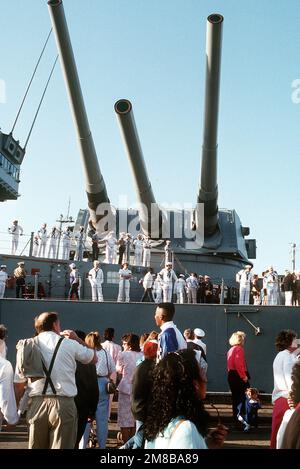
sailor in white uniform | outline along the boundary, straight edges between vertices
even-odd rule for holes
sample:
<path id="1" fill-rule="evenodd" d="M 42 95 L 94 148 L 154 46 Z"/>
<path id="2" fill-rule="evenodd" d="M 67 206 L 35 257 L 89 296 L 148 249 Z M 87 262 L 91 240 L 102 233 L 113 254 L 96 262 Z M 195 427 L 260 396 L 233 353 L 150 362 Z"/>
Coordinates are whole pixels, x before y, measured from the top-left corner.
<path id="1" fill-rule="evenodd" d="M 12 226 L 8 228 L 8 232 L 12 235 L 12 241 L 11 254 L 14 255 L 15 255 L 17 250 L 19 241 L 19 236 L 21 235 L 22 237 L 23 233 L 23 228 L 18 224 L 18 220 L 14 220 Z"/>
<path id="2" fill-rule="evenodd" d="M 114 231 L 110 231 L 107 236 L 108 237 L 104 238 L 104 239 L 106 243 L 106 261 L 108 264 L 112 264 L 115 263 L 116 258 L 117 240 L 114 235 Z"/>
<path id="3" fill-rule="evenodd" d="M 274 271 L 273 266 L 270 266 L 267 274 L 266 277 L 267 297 L 268 305 L 277 305 L 278 303 L 278 275 L 276 271 Z"/>
<path id="4" fill-rule="evenodd" d="M 129 271 L 129 266 L 126 262 L 122 265 L 122 269 L 119 270 L 120 281 L 119 282 L 119 291 L 117 301 L 119 302 L 123 302 L 124 300 L 124 295 L 125 297 L 125 302 L 129 302 L 130 300 L 130 280 L 132 277 L 132 273 L 130 269 Z"/>
<path id="5" fill-rule="evenodd" d="M 239 291 L 239 304 L 246 304 L 248 305 L 249 303 L 251 284 L 253 276 L 251 272 L 252 266 L 250 265 L 246 265 L 244 269 L 240 270 L 236 275 L 236 281 L 240 284 Z"/>
<path id="6" fill-rule="evenodd" d="M 171 242 L 170 240 L 166 240 L 166 244 L 164 248 L 165 254 L 165 266 L 167 263 L 171 263 L 173 265 L 172 253 L 171 248 Z"/>
<path id="7" fill-rule="evenodd" d="M 4 298 L 5 288 L 6 288 L 6 284 L 8 277 L 8 275 L 6 271 L 7 267 L 6 265 L 1 265 L 0 268 L 0 299 L 3 298 Z"/>
<path id="8" fill-rule="evenodd" d="M 69 259 L 70 255 L 70 249 L 72 233 L 69 226 L 63 231 L 62 236 L 62 259 L 67 260 Z"/>
<path id="9" fill-rule="evenodd" d="M 103 273 L 102 269 L 100 267 L 100 263 L 97 259 L 93 263 L 94 267 L 89 271 L 88 277 L 90 282 L 92 293 L 92 301 L 96 301 L 103 302 L 102 284 L 104 280 Z"/>
<path id="10" fill-rule="evenodd" d="M 177 298 L 177 303 L 182 304 L 186 303 L 185 302 L 185 295 L 186 283 L 184 274 L 180 274 L 178 279 L 175 285 L 175 289 Z"/>
<path id="11" fill-rule="evenodd" d="M 85 235 L 84 226 L 80 226 L 80 227 L 79 231 L 75 234 L 76 246 L 75 259 L 78 261 L 82 261 L 83 257 L 83 253 L 85 244 Z"/>
<path id="12" fill-rule="evenodd" d="M 197 291 L 199 287 L 199 283 L 197 278 L 197 274 L 195 273 L 191 273 L 191 275 L 187 278 L 186 282 L 187 290 L 188 303 L 191 304 L 196 304 L 197 302 Z"/>
<path id="13" fill-rule="evenodd" d="M 38 256 L 41 257 L 45 257 L 45 253 L 48 236 L 47 231 L 47 225 L 48 224 L 44 223 L 37 233 L 40 241 L 39 248 Z"/>
<path id="14" fill-rule="evenodd" d="M 33 239 L 33 245 L 32 256 L 34 257 L 38 257 L 39 247 L 39 239 L 38 235 L 35 235 Z"/>
<path id="15" fill-rule="evenodd" d="M 143 245 L 143 266 L 148 267 L 150 267 L 151 255 L 151 243 L 149 235 L 144 238 Z"/>
<path id="16" fill-rule="evenodd" d="M 57 242 L 59 234 L 59 230 L 55 227 L 53 227 L 48 237 L 49 239 L 49 243 L 48 258 L 51 259 L 55 259 L 57 254 Z"/>
<path id="17" fill-rule="evenodd" d="M 177 277 L 173 269 L 172 268 L 172 262 L 167 262 L 164 269 L 162 269 L 159 273 L 160 278 L 161 276 L 163 287 L 163 302 L 172 302 L 173 288 L 173 283 L 177 282 Z"/>
<path id="18" fill-rule="evenodd" d="M 155 303 L 161 303 L 162 301 L 162 281 L 161 277 L 157 274 L 153 284 L 154 298 Z"/>
<path id="19" fill-rule="evenodd" d="M 143 239 L 142 234 L 138 234 L 136 239 L 133 241 L 134 251 L 135 266 L 141 266 L 142 264 L 143 245 Z"/>

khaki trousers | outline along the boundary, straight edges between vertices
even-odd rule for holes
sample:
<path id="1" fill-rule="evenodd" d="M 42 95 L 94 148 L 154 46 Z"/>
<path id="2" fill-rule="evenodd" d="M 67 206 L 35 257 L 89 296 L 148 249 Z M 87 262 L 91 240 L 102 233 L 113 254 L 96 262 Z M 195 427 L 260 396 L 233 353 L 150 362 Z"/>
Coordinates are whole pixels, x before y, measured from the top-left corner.
<path id="1" fill-rule="evenodd" d="M 73 449 L 76 441 L 77 427 L 77 411 L 73 397 L 55 396 L 35 396 L 30 399 L 27 415 L 27 422 L 29 426 L 29 449 Z"/>

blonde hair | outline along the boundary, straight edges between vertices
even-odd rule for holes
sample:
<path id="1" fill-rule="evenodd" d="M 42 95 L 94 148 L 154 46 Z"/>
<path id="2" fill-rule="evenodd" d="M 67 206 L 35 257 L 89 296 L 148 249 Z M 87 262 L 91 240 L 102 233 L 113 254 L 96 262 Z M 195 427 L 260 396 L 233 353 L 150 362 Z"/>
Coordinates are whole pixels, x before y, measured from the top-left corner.
<path id="1" fill-rule="evenodd" d="M 101 350 L 102 348 L 101 343 L 101 339 L 100 335 L 98 331 L 96 331 L 88 333 L 85 339 L 85 343 L 86 343 L 88 347 L 97 350 Z"/>
<path id="2" fill-rule="evenodd" d="M 229 344 L 232 346 L 239 345 L 243 345 L 246 335 L 244 332 L 240 331 L 235 331 L 231 336 L 229 340 Z"/>

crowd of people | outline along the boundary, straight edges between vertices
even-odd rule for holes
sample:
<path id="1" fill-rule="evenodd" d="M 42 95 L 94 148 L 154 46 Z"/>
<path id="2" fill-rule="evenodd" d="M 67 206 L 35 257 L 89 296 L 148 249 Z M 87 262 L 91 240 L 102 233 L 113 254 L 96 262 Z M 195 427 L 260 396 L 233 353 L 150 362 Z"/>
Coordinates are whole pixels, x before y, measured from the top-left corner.
<path id="1" fill-rule="evenodd" d="M 0 325 L 0 373 L 3 378 L 0 382 L 0 411 L 7 424 L 15 426 L 25 409 L 29 432 L 29 448 L 85 448 L 87 443 L 92 421 L 96 421 L 98 448 L 105 448 L 110 414 L 110 395 L 107 391 L 107 385 L 110 379 L 117 380 L 118 398 L 118 424 L 120 428 L 119 440 L 130 447 L 161 448 L 218 448 L 223 444 L 228 429 L 220 424 L 213 430 L 209 429 L 209 415 L 204 409 L 207 363 L 201 361 L 202 353 L 196 339 L 190 342 L 196 347 L 189 347 L 183 335 L 174 324 L 175 306 L 171 303 L 160 303 L 156 308 L 154 320 L 161 332 L 152 331 L 140 337 L 132 332 L 122 335 L 122 348 L 114 342 L 114 328 L 105 329 L 103 342 L 98 331 L 92 331 L 86 335 L 83 331 L 61 330 L 58 314 L 54 312 L 41 314 L 34 319 L 35 332 L 34 337 L 20 340 L 17 344 L 16 369 L 14 374 L 6 358 L 5 327 Z M 203 336 L 204 331 L 196 329 L 197 333 Z"/>
<path id="2" fill-rule="evenodd" d="M 82 261 L 85 253 L 91 248 L 92 260 L 99 260 L 100 255 L 104 254 L 104 263 L 115 264 L 131 263 L 131 256 L 133 252 L 133 265 L 140 266 L 149 267 L 151 260 L 151 252 L 152 244 L 149 236 L 138 233 L 135 238 L 129 233 L 121 232 L 117 240 L 115 231 L 110 231 L 104 236 L 100 237 L 90 222 L 88 231 L 84 226 L 80 226 L 75 231 L 74 226 L 68 226 L 64 229 L 54 226 L 49 230 L 47 223 L 43 223 L 39 229 L 33 234 L 32 245 L 32 256 L 44 258 L 69 260 L 71 256 L 71 251 L 74 250 L 74 260 Z M 24 233 L 23 229 L 19 224 L 18 220 L 14 220 L 8 230 L 8 232 L 11 236 L 11 254 L 16 256 L 19 243 L 19 239 Z M 170 241 L 167 240 L 165 250 L 167 258 L 171 258 L 170 249 Z"/>
<path id="3" fill-rule="evenodd" d="M 29 448 L 87 448 L 93 421 L 96 425 L 97 446 L 101 449 L 106 447 L 112 399 L 113 395 L 108 392 L 108 384 L 112 381 L 116 383 L 118 395 L 118 440 L 122 445 L 119 449 L 204 449 L 222 447 L 229 429 L 220 423 L 215 429 L 209 429 L 209 415 L 204 407 L 209 359 L 209 352 L 204 341 L 205 333 L 201 328 L 187 329 L 182 333 L 174 323 L 175 307 L 173 303 L 161 303 L 156 306 L 154 320 L 161 333 L 154 331 L 139 336 L 132 332 L 122 335 L 122 346 L 114 342 L 114 328 L 106 328 L 102 339 L 99 331 L 61 330 L 58 314 L 54 312 L 41 314 L 34 319 L 35 332 L 34 337 L 20 340 L 17 344 L 16 367 L 14 372 L 11 363 L 6 359 L 7 349 L 5 341 L 7 330 L 4 325 L 0 325 L 0 428 L 3 420 L 10 426 L 15 426 L 25 411 L 29 430 Z M 274 405 L 270 448 L 300 448 L 299 423 L 300 377 L 299 342 L 295 331 L 283 330 L 278 335 L 275 342 L 278 353 L 273 362 L 274 384 L 272 399 Z M 244 349 L 246 334 L 242 331 L 236 331 L 230 336 L 227 357 L 227 377 L 232 396 L 232 425 L 246 432 L 258 426 L 261 403 L 258 390 L 250 386 L 250 379 Z"/>

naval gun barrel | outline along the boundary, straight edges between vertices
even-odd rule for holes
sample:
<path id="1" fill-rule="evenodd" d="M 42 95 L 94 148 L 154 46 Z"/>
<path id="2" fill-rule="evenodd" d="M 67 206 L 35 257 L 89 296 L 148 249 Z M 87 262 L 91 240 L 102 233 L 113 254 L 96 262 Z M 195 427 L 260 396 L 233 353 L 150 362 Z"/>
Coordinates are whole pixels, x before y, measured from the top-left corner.
<path id="1" fill-rule="evenodd" d="M 101 173 L 93 140 L 85 107 L 73 51 L 70 38 L 64 11 L 62 0 L 49 0 L 48 5 L 62 68 L 69 99 L 79 143 L 86 181 L 86 190 L 90 214 L 92 222 L 96 224 L 99 220 L 102 217 L 96 213 L 99 204 L 110 204 L 104 180 Z"/>
<path id="2" fill-rule="evenodd" d="M 204 203 L 204 231 L 205 235 L 211 235 L 217 230 L 218 224 L 218 196 L 217 173 L 217 140 L 218 120 L 221 58 L 222 30 L 223 16 L 219 14 L 213 14 L 207 17 L 206 52 L 206 74 L 205 97 L 204 126 L 204 130 L 202 152 L 202 160 L 200 186 L 197 203 Z"/>
<path id="3" fill-rule="evenodd" d="M 132 109 L 132 105 L 130 101 L 122 98 L 115 103 L 114 108 L 117 115 L 131 168 L 134 178 L 138 200 L 141 205 L 140 208 L 139 213 L 141 221 L 141 227 L 144 233 L 150 235 L 151 228 L 150 225 L 152 204 L 156 204 L 155 198 L 153 193 L 151 184 L 148 175 L 136 126 Z"/>

